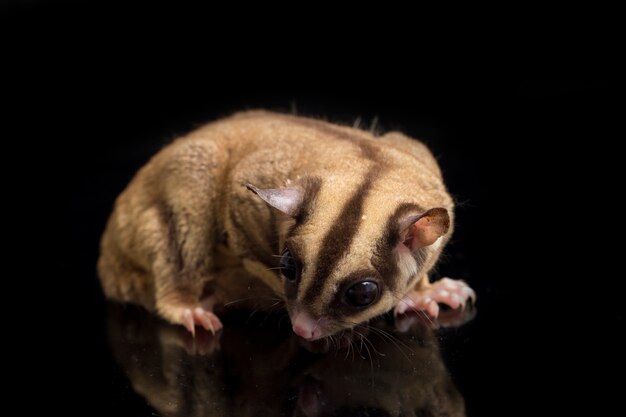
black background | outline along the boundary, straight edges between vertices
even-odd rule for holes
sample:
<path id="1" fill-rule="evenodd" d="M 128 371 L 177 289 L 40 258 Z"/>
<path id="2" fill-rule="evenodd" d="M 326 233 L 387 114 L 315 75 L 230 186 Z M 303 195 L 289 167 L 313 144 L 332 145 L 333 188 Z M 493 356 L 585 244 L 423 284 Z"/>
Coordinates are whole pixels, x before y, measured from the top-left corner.
<path id="1" fill-rule="evenodd" d="M 5 179 L 25 195 L 17 211 L 33 211 L 23 230 L 34 229 L 36 239 L 26 239 L 27 270 L 41 270 L 22 282 L 30 293 L 34 287 L 43 312 L 28 320 L 38 326 L 26 360 L 29 378 L 24 386 L 47 405 L 93 415 L 119 410 L 126 400 L 132 408 L 136 399 L 121 398 L 118 386 L 124 383 L 109 354 L 103 334 L 104 304 L 95 274 L 99 238 L 115 198 L 142 164 L 169 141 L 201 124 L 243 109 L 261 108 L 298 113 L 350 124 L 359 116 L 364 127 L 376 122 L 379 131 L 400 130 L 426 142 L 438 157 L 450 190 L 458 202 L 456 234 L 438 273 L 468 280 L 479 294 L 478 317 L 460 332 L 458 348 L 448 353 L 452 373 L 464 395 L 470 415 L 558 414 L 571 407 L 598 413 L 612 409 L 618 390 L 606 378 L 623 375 L 623 343 L 617 340 L 623 328 L 622 273 L 613 242 L 621 215 L 618 203 L 622 163 L 616 145 L 623 141 L 623 91 L 618 81 L 482 79 L 454 76 L 438 78 L 417 73 L 383 48 L 371 56 L 345 54 L 336 60 L 321 46 L 310 50 L 286 33 L 275 39 L 265 31 L 243 34 L 234 28 L 217 30 L 214 15 L 181 10 L 161 10 L 158 19 L 144 11 L 120 8 L 56 6 L 30 2 L 2 7 L 8 112 L 4 112 L 12 146 L 19 146 L 24 168 Z"/>

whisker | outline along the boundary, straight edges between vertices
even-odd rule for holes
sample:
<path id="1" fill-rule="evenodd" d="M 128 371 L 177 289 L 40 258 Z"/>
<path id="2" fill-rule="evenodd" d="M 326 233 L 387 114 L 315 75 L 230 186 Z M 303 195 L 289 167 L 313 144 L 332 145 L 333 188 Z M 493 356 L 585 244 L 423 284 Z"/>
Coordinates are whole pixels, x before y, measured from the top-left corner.
<path id="1" fill-rule="evenodd" d="M 391 334 L 381 329 L 370 327 L 370 330 L 380 337 L 384 338 L 394 344 L 398 350 L 402 353 L 405 358 L 410 362 L 411 360 L 402 349 L 400 345 L 406 348 L 410 352 L 415 354 L 415 351 L 403 342 Z"/>
<path id="2" fill-rule="evenodd" d="M 254 314 L 258 311 L 258 309 L 254 309 L 250 314 L 248 318 L 245 323 L 247 325 L 252 318 Z"/>
<path id="3" fill-rule="evenodd" d="M 256 297 L 246 297 L 248 298 L 244 298 L 231 301 L 223 304 L 224 307 L 226 307 L 233 304 L 240 302 L 249 300 L 256 299 Z"/>
<path id="4" fill-rule="evenodd" d="M 376 335 L 383 340 L 391 341 L 396 347 L 408 361 L 411 361 L 407 354 L 403 351 L 402 347 L 406 348 L 410 353 L 416 353 L 413 349 L 398 338 L 392 334 L 384 330 L 368 324 L 366 323 L 359 323 L 343 320 L 340 322 L 347 325 L 351 325 L 358 329 L 359 328 L 372 331 Z"/>
<path id="5" fill-rule="evenodd" d="M 283 314 L 279 320 L 278 325 L 279 329 L 281 326 L 281 324 L 284 319 L 289 317 L 289 315 L 288 314 L 284 314 L 284 316 Z"/>
<path id="6" fill-rule="evenodd" d="M 251 300 L 257 300 L 261 299 L 282 302 L 283 300 L 278 298 L 272 297 L 256 296 L 254 297 L 248 297 L 235 300 L 228 302 L 223 304 L 224 307 L 231 305 L 235 303 Z"/>
<path id="7" fill-rule="evenodd" d="M 431 324 L 429 325 L 435 328 L 438 327 L 438 323 L 434 321 L 433 320 L 429 315 L 422 310 L 412 310 L 415 311 L 419 314 L 419 313 L 423 313 L 424 317 Z M 396 293 L 392 292 L 391 293 L 392 297 L 394 297 L 399 303 L 403 303 L 406 304 L 406 303 L 403 298 L 405 297 L 398 297 Z"/>
<path id="8" fill-rule="evenodd" d="M 387 356 L 381 353 L 376 350 L 373 344 L 369 339 L 370 338 L 365 337 L 365 342 L 370 344 L 369 345 L 373 348 L 371 349 L 380 356 Z M 364 329 L 368 329 L 365 327 L 361 326 L 359 327 L 363 327 Z M 368 328 L 371 330 L 371 327 Z"/>
<path id="9" fill-rule="evenodd" d="M 350 345 L 350 347 L 352 351 L 352 360 L 354 363 L 355 359 L 355 355 L 356 347 L 352 338 L 349 339 Z"/>
<path id="10" fill-rule="evenodd" d="M 348 336 L 346 336 L 348 341 L 348 345 L 346 351 L 346 356 L 345 354 L 344 360 L 346 360 L 350 354 L 351 353 L 352 343 L 352 338 L 351 338 Z M 343 331 L 342 334 L 343 337 L 345 335 L 345 331 Z"/>
<path id="11" fill-rule="evenodd" d="M 372 356 L 368 346 L 366 346 L 368 345 L 363 343 L 364 336 L 362 334 L 361 336 L 362 346 L 365 346 L 366 350 L 367 350 L 370 361 L 370 364 L 372 375 L 374 371 L 373 362 Z"/>
<path id="12" fill-rule="evenodd" d="M 358 350 L 359 351 L 359 355 L 362 359 L 366 359 L 364 355 L 363 354 L 362 350 L 363 346 L 363 337 L 361 333 L 356 333 L 360 336 L 361 342 L 361 343 Z"/>
<path id="13" fill-rule="evenodd" d="M 277 310 L 272 310 L 272 308 L 279 304 L 283 300 L 278 300 L 280 301 L 276 301 L 275 303 L 268 307 L 268 310 L 270 310 L 262 321 L 259 326 L 262 327 L 265 322 L 270 315 L 276 311 Z"/>
<path id="14" fill-rule="evenodd" d="M 418 310 L 417 312 L 417 316 L 430 327 L 435 328 L 439 327 L 438 323 L 432 320 L 432 318 L 426 312 L 422 310 Z"/>
<path id="15" fill-rule="evenodd" d="M 330 339 L 331 343 L 330 343 L 332 347 L 336 357 L 338 353 L 338 345 L 339 347 L 337 340 L 335 339 L 335 335 L 331 335 Z"/>

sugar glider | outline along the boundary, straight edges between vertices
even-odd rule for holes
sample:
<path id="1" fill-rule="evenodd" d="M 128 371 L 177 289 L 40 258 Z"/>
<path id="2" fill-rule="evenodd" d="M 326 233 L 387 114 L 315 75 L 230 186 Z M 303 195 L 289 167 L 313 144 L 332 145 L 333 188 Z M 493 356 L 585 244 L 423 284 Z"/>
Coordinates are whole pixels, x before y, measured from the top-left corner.
<path id="1" fill-rule="evenodd" d="M 206 125 L 167 146 L 142 167 L 117 200 L 102 238 L 98 268 L 104 293 L 112 299 L 144 305 L 172 323 L 182 324 L 193 334 L 196 324 L 214 332 L 223 327 L 213 310 L 214 298 L 207 289 L 224 258 L 232 258 L 284 300 L 295 333 L 306 340 L 316 340 L 355 326 L 393 309 L 397 315 L 409 310 L 420 310 L 437 317 L 440 303 L 457 309 L 476 294 L 462 281 L 443 279 L 430 284 L 428 276 L 452 232 L 454 206 L 435 159 L 423 143 L 394 131 L 377 137 L 365 131 L 303 117 L 259 111 L 241 113 Z"/>

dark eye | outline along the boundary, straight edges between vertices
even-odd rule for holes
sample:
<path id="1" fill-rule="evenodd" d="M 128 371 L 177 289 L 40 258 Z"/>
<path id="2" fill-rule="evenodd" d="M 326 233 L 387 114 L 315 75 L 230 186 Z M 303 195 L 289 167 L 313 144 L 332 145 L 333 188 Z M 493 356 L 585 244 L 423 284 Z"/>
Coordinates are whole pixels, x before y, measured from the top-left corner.
<path id="1" fill-rule="evenodd" d="M 282 274 L 287 280 L 292 281 L 296 280 L 297 274 L 297 266 L 295 260 L 292 255 L 289 249 L 285 249 L 280 259 L 280 269 Z"/>
<path id="2" fill-rule="evenodd" d="M 362 281 L 355 284 L 346 290 L 345 295 L 346 298 L 349 303 L 350 304 L 357 307 L 363 307 L 372 304 L 376 299 L 379 291 L 378 286 L 375 282 L 371 281 Z"/>

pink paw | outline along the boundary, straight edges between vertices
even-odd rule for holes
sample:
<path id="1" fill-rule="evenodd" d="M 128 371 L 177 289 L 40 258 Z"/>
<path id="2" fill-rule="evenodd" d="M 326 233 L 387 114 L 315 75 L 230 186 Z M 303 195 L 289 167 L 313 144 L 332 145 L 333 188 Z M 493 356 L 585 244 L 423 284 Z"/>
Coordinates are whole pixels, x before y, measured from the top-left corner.
<path id="1" fill-rule="evenodd" d="M 213 334 L 214 334 L 224 327 L 218 317 L 213 312 L 205 310 L 200 307 L 198 307 L 193 309 L 187 308 L 183 310 L 181 323 L 191 334 L 195 336 L 195 326 L 198 325 L 202 327 Z"/>
<path id="2" fill-rule="evenodd" d="M 466 302 L 470 298 L 474 303 L 476 299 L 476 294 L 465 282 L 448 278 L 444 278 L 435 282 L 430 286 L 422 290 L 413 290 L 406 295 L 397 305 L 394 311 L 395 315 L 403 314 L 408 311 L 423 311 L 433 318 L 437 318 L 440 310 L 438 303 L 447 305 L 453 309 L 464 308 Z"/>

